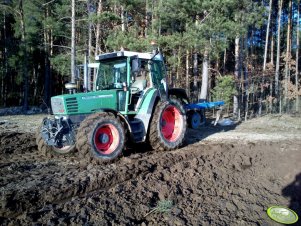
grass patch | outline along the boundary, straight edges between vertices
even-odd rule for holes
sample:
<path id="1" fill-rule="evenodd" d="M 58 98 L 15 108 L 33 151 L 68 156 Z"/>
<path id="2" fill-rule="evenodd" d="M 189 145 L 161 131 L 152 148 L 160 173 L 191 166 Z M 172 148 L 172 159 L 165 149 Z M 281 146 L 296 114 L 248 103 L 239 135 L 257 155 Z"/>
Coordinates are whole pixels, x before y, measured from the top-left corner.
<path id="1" fill-rule="evenodd" d="M 154 208 L 144 216 L 144 218 L 151 214 L 156 212 L 165 213 L 170 211 L 173 206 L 173 202 L 170 200 L 161 200 L 163 201 L 159 201 L 156 207 Z"/>

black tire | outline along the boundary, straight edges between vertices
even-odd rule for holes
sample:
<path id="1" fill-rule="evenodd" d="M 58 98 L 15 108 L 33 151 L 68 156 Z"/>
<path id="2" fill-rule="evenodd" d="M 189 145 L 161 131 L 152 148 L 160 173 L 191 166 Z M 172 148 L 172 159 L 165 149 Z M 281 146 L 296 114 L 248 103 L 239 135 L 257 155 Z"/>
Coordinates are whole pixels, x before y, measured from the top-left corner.
<path id="1" fill-rule="evenodd" d="M 189 104 L 189 100 L 187 98 L 179 96 L 173 95 L 172 94 L 169 98 L 171 102 L 175 102 L 173 101 L 177 102 L 182 105 Z"/>
<path id="2" fill-rule="evenodd" d="M 68 154 L 73 153 L 74 153 L 76 149 L 75 145 L 71 145 L 67 147 L 68 146 L 63 147 L 59 147 L 51 146 L 47 145 L 42 137 L 41 132 L 41 127 L 43 126 L 40 126 L 37 131 L 36 136 L 36 143 L 38 147 L 39 152 L 45 156 L 50 158 L 55 156 Z"/>
<path id="3" fill-rule="evenodd" d="M 199 129 L 198 128 L 205 125 L 206 121 L 206 119 L 205 114 L 203 110 L 199 110 L 201 111 L 190 111 L 188 115 L 188 124 L 189 128 L 195 129 Z M 195 117 L 194 119 L 195 114 L 198 114 L 199 117 L 199 121 L 197 126 L 195 120 Z"/>
<path id="4" fill-rule="evenodd" d="M 149 135 L 149 140 L 150 144 L 154 150 L 170 150 L 178 148 L 183 142 L 185 138 L 186 128 L 187 123 L 186 120 L 186 116 L 185 111 L 182 106 L 178 102 L 174 101 L 169 101 L 163 102 L 159 101 L 154 111 L 150 126 Z M 168 126 L 170 122 L 167 122 L 165 114 L 171 115 L 175 115 L 174 125 L 172 125 L 172 119 L 171 122 L 171 127 Z M 167 133 L 165 127 L 169 127 Z M 178 126 L 177 130 L 174 129 Z"/>
<path id="5" fill-rule="evenodd" d="M 170 88 L 168 91 L 169 95 L 169 99 L 176 99 L 181 100 L 179 101 L 183 104 L 188 104 L 190 103 L 189 98 L 185 90 L 186 89 L 178 88 Z"/>
<path id="6" fill-rule="evenodd" d="M 83 163 L 89 163 L 100 164 L 105 162 L 109 162 L 119 157 L 122 153 L 124 147 L 125 139 L 125 134 L 124 129 L 119 119 L 115 117 L 115 115 L 111 113 L 101 112 L 103 113 L 97 113 L 89 116 L 81 123 L 77 133 L 76 140 L 76 145 L 78 152 L 79 157 Z M 118 141 L 114 141 L 114 139 L 118 139 Z"/>

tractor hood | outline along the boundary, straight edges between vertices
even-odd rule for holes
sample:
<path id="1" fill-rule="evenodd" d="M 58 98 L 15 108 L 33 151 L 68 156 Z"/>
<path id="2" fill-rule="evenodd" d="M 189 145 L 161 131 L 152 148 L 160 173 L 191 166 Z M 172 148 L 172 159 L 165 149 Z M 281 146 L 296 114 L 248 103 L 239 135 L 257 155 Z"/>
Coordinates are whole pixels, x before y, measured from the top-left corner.
<path id="1" fill-rule="evenodd" d="M 55 96 L 51 98 L 51 102 L 52 110 L 54 115 L 69 115 L 84 114 L 88 114 L 99 111 L 101 109 L 107 108 L 117 110 L 118 108 L 118 102 L 117 98 L 118 92 L 123 92 L 119 90 L 103 90 L 101 91 L 92 92 L 86 93 L 80 93 L 64 95 Z"/>

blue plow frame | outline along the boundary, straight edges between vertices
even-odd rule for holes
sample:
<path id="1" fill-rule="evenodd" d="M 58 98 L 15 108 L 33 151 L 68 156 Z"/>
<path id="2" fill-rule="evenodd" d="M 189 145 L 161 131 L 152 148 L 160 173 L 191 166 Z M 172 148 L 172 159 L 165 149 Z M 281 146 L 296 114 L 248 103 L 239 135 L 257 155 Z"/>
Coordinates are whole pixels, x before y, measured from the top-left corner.
<path id="1" fill-rule="evenodd" d="M 192 110 L 196 110 L 209 109 L 222 106 L 226 103 L 223 101 L 217 101 L 215 102 L 205 102 L 189 104 L 184 105 L 184 109 L 187 111 Z"/>

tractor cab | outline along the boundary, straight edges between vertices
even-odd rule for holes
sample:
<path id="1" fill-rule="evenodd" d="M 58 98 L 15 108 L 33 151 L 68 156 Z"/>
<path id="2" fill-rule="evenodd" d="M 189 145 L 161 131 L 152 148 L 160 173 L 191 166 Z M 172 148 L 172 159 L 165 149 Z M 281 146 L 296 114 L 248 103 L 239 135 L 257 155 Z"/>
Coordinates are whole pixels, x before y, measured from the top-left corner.
<path id="1" fill-rule="evenodd" d="M 120 102 L 124 102 L 124 114 L 139 112 L 139 108 L 150 90 L 158 90 L 159 94 L 162 98 L 166 98 L 166 92 L 167 88 L 166 83 L 166 72 L 164 63 L 161 54 L 154 55 L 151 53 L 142 53 L 127 51 L 121 51 L 112 53 L 99 55 L 96 59 L 99 63 L 97 75 L 95 82 L 95 91 L 108 90 L 114 89 L 119 90 L 119 97 L 121 98 Z"/>

